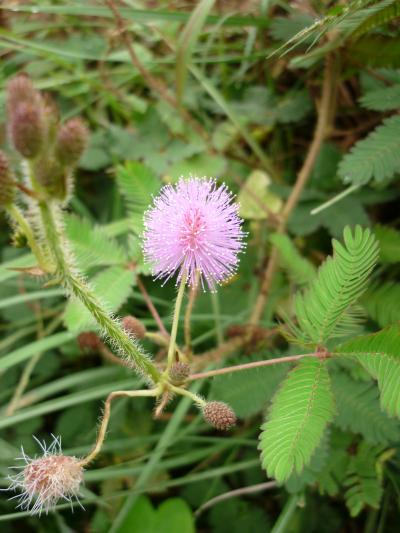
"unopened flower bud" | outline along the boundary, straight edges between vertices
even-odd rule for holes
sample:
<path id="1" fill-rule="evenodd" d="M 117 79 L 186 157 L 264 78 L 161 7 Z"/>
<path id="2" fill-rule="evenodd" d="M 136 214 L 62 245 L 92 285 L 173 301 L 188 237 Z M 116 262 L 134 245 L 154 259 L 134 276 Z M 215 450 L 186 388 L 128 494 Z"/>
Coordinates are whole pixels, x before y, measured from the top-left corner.
<path id="1" fill-rule="evenodd" d="M 31 102 L 24 101 L 17 104 L 9 116 L 8 128 L 10 140 L 17 151 L 24 157 L 28 159 L 33 159 L 38 155 L 43 145 L 44 137 L 44 127 L 41 106 Z"/>
<path id="2" fill-rule="evenodd" d="M 58 133 L 56 142 L 55 155 L 62 164 L 68 166 L 75 166 L 78 162 L 84 151 L 85 150 L 88 138 L 88 130 L 80 118 L 73 118 L 62 125 Z"/>
<path id="3" fill-rule="evenodd" d="M 223 402 L 216 401 L 213 401 L 206 403 L 203 409 L 203 414 L 205 421 L 219 430 L 227 430 L 236 425 L 236 416 L 234 412 L 231 407 Z"/>
<path id="4" fill-rule="evenodd" d="M 37 159 L 34 163 L 34 168 L 36 180 L 45 190 L 49 196 L 62 200 L 66 198 L 68 187 L 68 182 L 70 171 L 58 162 L 59 161 L 51 157 L 44 156 Z"/>
<path id="5" fill-rule="evenodd" d="M 21 490 L 18 507 L 28 510 L 33 514 L 40 514 L 43 510 L 46 514 L 56 505 L 59 500 L 66 500 L 72 503 L 72 499 L 78 496 L 80 486 L 83 480 L 83 469 L 79 460 L 75 457 L 62 455 L 60 439 L 55 438 L 52 444 L 47 449 L 45 444 L 41 445 L 44 456 L 31 458 L 23 454 L 26 465 L 20 473 L 14 476 L 8 476 L 11 483 L 9 490 Z"/>
<path id="6" fill-rule="evenodd" d="M 177 386 L 182 385 L 186 381 L 190 374 L 190 366 L 186 363 L 181 362 L 177 362 L 172 365 L 169 375 L 172 384 Z"/>
<path id="7" fill-rule="evenodd" d="M 8 159 L 4 153 L 0 150 L 0 207 L 4 207 L 8 206 L 12 203 L 14 199 L 15 189 L 9 165 Z"/>
<path id="8" fill-rule="evenodd" d="M 146 329 L 143 323 L 131 315 L 127 315 L 122 320 L 122 324 L 123 328 L 127 333 L 132 334 L 135 338 L 139 339 L 143 339 L 146 334 Z"/>
<path id="9" fill-rule="evenodd" d="M 40 105 L 41 101 L 40 93 L 35 88 L 29 76 L 25 73 L 19 73 L 8 81 L 6 89 L 6 101 L 7 113 L 10 117 L 20 103 L 29 103 L 33 105 Z"/>
<path id="10" fill-rule="evenodd" d="M 102 342 L 98 335 L 94 332 L 83 332 L 78 335 L 77 339 L 80 349 L 83 351 L 93 351 L 98 350 L 102 343 Z"/>

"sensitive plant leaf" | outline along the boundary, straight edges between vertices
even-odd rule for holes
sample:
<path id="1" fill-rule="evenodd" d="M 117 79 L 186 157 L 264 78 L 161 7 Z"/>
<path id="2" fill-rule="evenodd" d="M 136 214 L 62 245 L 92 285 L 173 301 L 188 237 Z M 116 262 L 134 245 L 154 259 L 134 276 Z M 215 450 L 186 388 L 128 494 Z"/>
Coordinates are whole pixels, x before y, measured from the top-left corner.
<path id="1" fill-rule="evenodd" d="M 394 110 L 400 108 L 400 84 L 390 87 L 386 87 L 371 91 L 367 92 L 360 100 L 360 104 L 365 108 L 381 112 L 390 110 Z"/>
<path id="2" fill-rule="evenodd" d="M 353 32 L 351 37 L 356 38 L 378 27 L 380 27 L 399 17 L 400 15 L 400 5 L 397 0 L 384 0 L 369 8 L 369 13 Z"/>
<path id="3" fill-rule="evenodd" d="M 390 227 L 377 224 L 374 228 L 374 232 L 380 244 L 380 261 L 385 264 L 398 263 L 400 262 L 400 231 Z"/>
<path id="4" fill-rule="evenodd" d="M 340 163 L 338 173 L 345 183 L 363 185 L 373 179 L 377 182 L 392 179 L 400 170 L 400 116 L 396 115 L 387 119 L 364 139 L 358 141 L 344 157 Z"/>
<path id="5" fill-rule="evenodd" d="M 386 444 L 399 441 L 400 437 L 400 424 L 395 420 L 387 417 L 380 409 L 378 389 L 374 383 L 356 381 L 343 372 L 338 372 L 331 376 L 333 390 L 336 403 L 337 413 L 334 423 L 343 430 L 361 434 L 367 442 L 374 444 Z"/>
<path id="6" fill-rule="evenodd" d="M 338 346 L 334 349 L 334 354 L 339 355 L 350 355 L 354 357 L 377 382 L 380 393 L 380 400 L 381 408 L 391 416 L 395 416 L 400 417 L 400 324 L 387 327 L 377 333 L 359 337 Z"/>
<path id="7" fill-rule="evenodd" d="M 400 283 L 388 282 L 376 285 L 367 291 L 362 299 L 361 303 L 367 312 L 369 316 L 383 328 L 384 327 L 394 323 L 400 321 Z"/>
<path id="8" fill-rule="evenodd" d="M 95 276 L 91 282 L 92 287 L 95 294 L 109 312 L 116 312 L 123 303 L 129 298 L 134 281 L 134 277 L 132 272 L 121 267 L 115 266 L 106 269 Z M 64 321 L 68 329 L 75 332 L 90 330 L 97 330 L 97 325 L 88 310 L 84 307 L 82 303 L 76 300 L 71 300 L 67 306 L 64 315 Z"/>
<path id="9" fill-rule="evenodd" d="M 102 266 L 119 265 L 124 264 L 127 260 L 126 254 L 120 245 L 113 239 L 106 235 L 100 226 L 92 226 L 88 220 L 82 219 L 72 215 L 66 217 L 66 233 L 71 243 L 73 252 L 79 266 L 83 271 L 95 266 Z"/>
<path id="10" fill-rule="evenodd" d="M 381 480 L 378 475 L 377 469 L 378 457 L 383 452 L 383 447 L 372 446 L 362 442 L 359 446 L 356 455 L 351 458 L 349 464 L 344 486 L 346 487 L 345 496 L 346 504 L 350 512 L 351 516 L 355 517 L 362 511 L 364 507 L 370 506 L 376 509 L 379 508 L 379 504 L 383 493 Z"/>
<path id="11" fill-rule="evenodd" d="M 132 220 L 132 226 L 136 234 L 141 234 L 143 227 L 143 216 L 145 211 L 153 201 L 153 195 L 157 194 L 161 186 L 161 182 L 151 170 L 139 162 L 129 161 L 122 165 L 116 168 L 116 178 L 118 186 L 126 202 L 128 212 Z"/>
<path id="12" fill-rule="evenodd" d="M 346 227 L 343 234 L 344 240 L 344 245 L 335 240 L 332 241 L 334 252 L 333 256 L 328 258 L 318 270 L 318 277 L 305 292 L 296 294 L 294 304 L 298 326 L 289 325 L 301 343 L 323 344 L 332 336 L 347 332 L 351 329 L 351 312 L 349 315 L 349 308 L 354 305 L 357 300 L 366 289 L 368 279 L 378 259 L 378 244 L 375 238 L 368 229 L 364 230 L 358 225 L 353 234 L 350 228 Z M 356 325 L 358 325 L 358 317 L 354 316 Z"/>
<path id="13" fill-rule="evenodd" d="M 271 243 L 278 249 L 280 266 L 287 271 L 289 276 L 293 282 L 299 285 L 303 285 L 308 283 L 315 279 L 316 273 L 316 268 L 309 260 L 302 256 L 292 241 L 286 234 L 275 233 L 270 236 Z"/>
<path id="14" fill-rule="evenodd" d="M 329 376 L 325 362 L 311 357 L 302 360 L 289 374 L 274 397 L 271 408 L 266 421 L 262 426 L 259 447 L 261 451 L 261 462 L 268 475 L 276 478 L 279 483 L 289 478 L 293 471 L 300 473 L 310 461 L 313 453 L 319 444 L 322 438 L 327 425 L 332 419 L 334 414 L 334 400 L 330 385 Z"/>
<path id="15" fill-rule="evenodd" d="M 400 66 L 400 39 L 396 37 L 379 34 L 373 34 L 364 36 L 352 42 L 346 47 L 345 54 L 350 65 L 354 63 L 354 57 L 357 57 L 358 64 L 374 67 L 386 67 L 395 68 Z"/>
<path id="16" fill-rule="evenodd" d="M 238 201 L 240 205 L 239 213 L 242 218 L 253 220 L 259 220 L 268 218 L 269 213 L 278 213 L 282 206 L 282 199 L 268 190 L 271 180 L 268 174 L 260 170 L 253 170 L 244 184 L 238 196 Z"/>

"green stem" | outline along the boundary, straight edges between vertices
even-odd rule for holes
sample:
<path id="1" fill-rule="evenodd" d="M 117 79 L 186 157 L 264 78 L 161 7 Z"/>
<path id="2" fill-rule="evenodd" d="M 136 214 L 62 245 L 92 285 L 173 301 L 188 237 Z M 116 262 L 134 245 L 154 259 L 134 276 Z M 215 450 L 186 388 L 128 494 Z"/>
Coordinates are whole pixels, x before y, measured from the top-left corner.
<path id="1" fill-rule="evenodd" d="M 286 533 L 288 524 L 292 517 L 296 509 L 300 499 L 300 496 L 297 494 L 293 494 L 287 501 L 283 509 L 273 527 L 270 533 Z"/>
<path id="2" fill-rule="evenodd" d="M 49 266 L 44 256 L 43 251 L 37 242 L 31 229 L 29 225 L 21 211 L 13 204 L 6 208 L 9 215 L 18 225 L 24 234 L 31 249 L 35 256 L 38 261 L 39 265 L 43 270 L 47 271 L 49 270 Z"/>
<path id="3" fill-rule="evenodd" d="M 82 278 L 73 271 L 70 266 L 64 250 L 63 241 L 63 236 L 61 230 L 58 226 L 51 206 L 41 201 L 39 205 L 43 226 L 48 244 L 56 265 L 56 273 L 66 287 L 88 310 L 99 325 L 101 329 L 116 345 L 121 356 L 126 357 L 133 361 L 139 371 L 156 383 L 160 381 L 161 374 L 154 365 L 126 333 L 119 323 L 112 318 L 104 309 L 101 304 Z"/>
<path id="4" fill-rule="evenodd" d="M 166 371 L 169 372 L 174 362 L 174 358 L 176 349 L 176 340 L 178 328 L 180 314 L 184 293 L 187 277 L 186 273 L 183 273 L 181 279 L 179 287 L 178 294 L 176 299 L 174 312 L 171 332 L 167 358 L 167 367 Z"/>

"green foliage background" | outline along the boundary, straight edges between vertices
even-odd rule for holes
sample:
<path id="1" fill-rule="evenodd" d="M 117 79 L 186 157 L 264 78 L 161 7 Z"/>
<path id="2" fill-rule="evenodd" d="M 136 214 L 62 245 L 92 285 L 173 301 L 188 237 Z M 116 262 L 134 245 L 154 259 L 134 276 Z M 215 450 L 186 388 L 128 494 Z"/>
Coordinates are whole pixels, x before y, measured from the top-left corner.
<path id="1" fill-rule="evenodd" d="M 295 365 L 268 366 L 195 382 L 192 389 L 209 398 L 229 402 L 239 417 L 239 425 L 228 437 L 209 428 L 185 398 L 170 404 L 161 420 L 153 420 L 151 400 L 120 400 L 115 404 L 103 454 L 86 474 L 81 498 L 87 511 L 61 503 L 55 513 L 40 519 L 16 512 L 5 492 L 0 501 L 2 530 L 124 532 L 279 532 L 394 531 L 398 523 L 400 484 L 400 405 L 399 266 L 400 80 L 399 1 L 304 2 L 178 2 L 115 2 L 127 26 L 126 34 L 146 74 L 136 69 L 110 9 L 103 1 L 5 2 L 0 11 L 1 120 L 4 124 L 4 88 L 8 79 L 22 69 L 59 104 L 62 118 L 83 115 L 91 130 L 91 140 L 78 168 L 76 193 L 66 216 L 66 231 L 78 264 L 91 281 L 96 293 L 113 313 L 136 315 L 150 331 L 157 330 L 137 283 L 140 276 L 167 329 L 171 324 L 175 286 L 153 282 L 141 253 L 142 214 L 162 185 L 188 174 L 219 177 L 238 194 L 248 237 L 238 274 L 215 295 L 199 293 L 192 317 L 194 359 L 238 334 L 251 316 L 271 249 L 276 251 L 278 264 L 257 333 L 246 346 L 212 362 L 220 367 L 312 351 L 323 342 L 336 357 L 326 361 L 308 358 Z M 102 402 L 110 391 L 141 386 L 140 378 L 94 351 L 82 351 L 77 342 L 78 333 L 96 328 L 79 302 L 66 303 L 62 289 L 47 286 L 17 270 L 34 264 L 33 258 L 2 216 L 0 282 L 0 469 L 2 489 L 21 446 L 31 456 L 39 452 L 32 435 L 48 441 L 51 433 L 62 435 L 65 454 L 84 455 L 93 443 Z M 281 213 L 312 141 L 320 105 L 324 65 L 330 60 L 335 88 L 327 132 L 299 201 L 289 218 L 287 232 L 276 231 Z M 280 482 L 267 490 L 244 494 L 202 510 L 204 503 L 228 491 L 267 482 L 267 475 Z M 15 406 L 10 401 L 29 372 L 24 392 Z M 148 74 L 162 80 L 169 94 L 149 84 Z M 156 355 L 160 348 L 145 340 L 145 348 Z"/>

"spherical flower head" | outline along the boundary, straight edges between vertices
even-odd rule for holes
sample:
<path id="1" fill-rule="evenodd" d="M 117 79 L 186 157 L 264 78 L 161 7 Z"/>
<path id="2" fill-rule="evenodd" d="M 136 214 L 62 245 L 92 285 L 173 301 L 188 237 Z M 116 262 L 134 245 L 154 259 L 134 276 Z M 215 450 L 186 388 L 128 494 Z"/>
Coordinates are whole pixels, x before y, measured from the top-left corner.
<path id="1" fill-rule="evenodd" d="M 129 334 L 133 335 L 136 339 L 144 339 L 147 331 L 145 325 L 138 319 L 131 315 L 126 315 L 128 316 L 123 317 L 122 322 L 123 329 Z"/>
<path id="2" fill-rule="evenodd" d="M 177 273 L 177 283 L 185 276 L 191 287 L 196 285 L 198 272 L 204 288 L 204 279 L 212 292 L 216 286 L 234 274 L 238 265 L 238 255 L 244 246 L 243 241 L 244 234 L 241 228 L 242 221 L 238 215 L 238 205 L 233 200 L 233 196 L 225 185 L 218 186 L 214 179 L 190 177 L 186 180 L 182 178 L 174 185 L 166 185 L 155 199 L 153 205 L 145 214 L 144 253 L 147 262 L 151 265 L 155 276 L 167 280 Z"/>
<path id="3" fill-rule="evenodd" d="M 39 443 L 44 454 L 40 457 L 30 458 L 22 451 L 25 465 L 20 473 L 14 476 L 8 476 L 11 483 L 9 489 L 22 491 L 16 496 L 19 500 L 18 508 L 28 510 L 33 514 L 41 514 L 44 510 L 46 514 L 53 509 L 60 499 L 72 503 L 73 498 L 77 499 L 80 486 L 83 480 L 83 469 L 78 458 L 62 455 L 61 450 L 61 443 L 59 438 L 54 438 L 52 444 L 47 448 L 45 444 Z"/>

